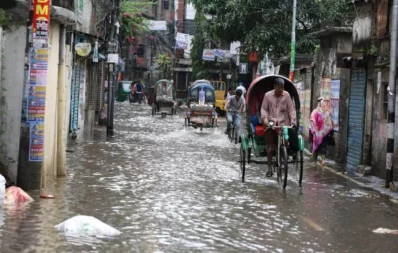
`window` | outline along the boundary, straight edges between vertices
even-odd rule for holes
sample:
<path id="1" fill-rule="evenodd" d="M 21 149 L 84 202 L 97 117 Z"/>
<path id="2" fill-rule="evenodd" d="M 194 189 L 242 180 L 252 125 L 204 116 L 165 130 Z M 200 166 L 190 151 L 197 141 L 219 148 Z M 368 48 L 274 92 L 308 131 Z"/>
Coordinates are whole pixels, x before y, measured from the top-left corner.
<path id="1" fill-rule="evenodd" d="M 388 84 L 387 82 L 383 82 L 382 84 L 383 90 L 381 101 L 381 112 L 380 119 L 382 119 L 386 120 L 388 117 L 388 100 L 389 96 L 388 89 Z"/>
<path id="2" fill-rule="evenodd" d="M 163 4 L 162 2 L 163 6 L 163 9 L 168 10 L 169 8 L 169 0 L 163 0 Z"/>

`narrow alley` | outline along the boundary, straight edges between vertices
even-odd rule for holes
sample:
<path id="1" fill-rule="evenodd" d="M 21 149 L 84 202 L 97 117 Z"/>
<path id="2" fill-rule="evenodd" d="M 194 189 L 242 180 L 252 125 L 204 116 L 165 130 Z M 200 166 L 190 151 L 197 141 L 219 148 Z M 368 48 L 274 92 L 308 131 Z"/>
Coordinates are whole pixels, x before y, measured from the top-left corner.
<path id="1" fill-rule="evenodd" d="M 285 193 L 274 178 L 267 179 L 260 165 L 250 164 L 247 168 L 246 183 L 240 182 L 239 149 L 223 134 L 225 123 L 221 121 L 219 129 L 184 129 L 184 119 L 179 115 L 162 118 L 158 116 L 152 117 L 149 106 L 125 103 L 116 103 L 115 137 L 107 140 L 105 127 L 96 129 L 95 134 L 71 147 L 68 154 L 68 176 L 47 187 L 56 199 L 38 199 L 34 193 L 35 201 L 25 206 L 5 206 L 0 218 L 0 238 L 1 252 L 212 252 L 398 252 L 397 235 L 376 234 L 372 231 L 379 228 L 398 229 L 398 205 L 379 193 L 361 188 L 349 181 L 324 169 L 305 165 L 303 188 L 299 188 L 297 183 L 289 181 Z M 121 231 L 121 235 L 115 238 L 69 237 L 55 230 L 54 226 L 71 217 L 79 214 L 93 216 Z"/>

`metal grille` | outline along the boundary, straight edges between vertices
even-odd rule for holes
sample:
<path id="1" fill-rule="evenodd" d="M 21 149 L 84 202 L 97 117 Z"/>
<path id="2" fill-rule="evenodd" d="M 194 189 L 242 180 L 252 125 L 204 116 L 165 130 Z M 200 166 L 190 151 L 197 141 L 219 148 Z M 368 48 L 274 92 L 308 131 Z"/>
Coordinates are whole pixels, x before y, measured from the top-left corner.
<path id="1" fill-rule="evenodd" d="M 96 78 L 95 80 L 96 74 L 96 68 L 94 67 L 92 62 L 89 62 L 87 68 L 88 66 L 88 75 L 86 89 L 86 98 L 85 109 L 88 110 L 93 110 L 95 105 L 95 86 Z"/>
<path id="2" fill-rule="evenodd" d="M 349 99 L 348 126 L 348 134 L 347 157 L 347 169 L 351 171 L 355 171 L 362 160 L 364 127 L 365 107 L 366 77 L 366 73 L 365 70 L 351 70 L 351 81 Z"/>
<path id="3" fill-rule="evenodd" d="M 95 86 L 96 84 L 95 95 L 95 110 L 98 112 L 100 112 L 103 106 L 103 101 L 104 85 L 103 80 L 105 79 L 104 76 L 104 62 L 102 62 L 97 64 L 97 73 L 95 79 L 96 81 Z"/>

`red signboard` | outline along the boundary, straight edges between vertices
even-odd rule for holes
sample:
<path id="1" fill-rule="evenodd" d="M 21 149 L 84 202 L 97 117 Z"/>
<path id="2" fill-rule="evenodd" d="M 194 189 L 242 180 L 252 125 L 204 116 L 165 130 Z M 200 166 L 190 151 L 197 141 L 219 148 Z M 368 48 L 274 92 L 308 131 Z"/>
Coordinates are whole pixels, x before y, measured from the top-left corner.
<path id="1" fill-rule="evenodd" d="M 252 51 L 254 52 L 250 53 L 249 57 L 249 61 L 252 62 L 258 62 L 258 55 L 257 51 Z"/>
<path id="2" fill-rule="evenodd" d="M 43 40 L 47 40 L 48 38 L 49 33 L 50 17 L 50 0 L 34 0 L 34 10 L 32 24 L 33 39 Z"/>

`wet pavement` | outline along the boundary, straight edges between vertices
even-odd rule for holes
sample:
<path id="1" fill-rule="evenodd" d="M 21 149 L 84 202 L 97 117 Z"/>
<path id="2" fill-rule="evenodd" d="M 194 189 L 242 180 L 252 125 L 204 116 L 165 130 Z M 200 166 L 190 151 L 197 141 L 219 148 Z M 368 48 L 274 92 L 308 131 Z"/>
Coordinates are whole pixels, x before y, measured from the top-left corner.
<path id="1" fill-rule="evenodd" d="M 222 122 L 220 129 L 184 129 L 184 118 L 177 116 L 169 116 L 162 120 L 160 116 L 150 117 L 150 107 L 116 103 L 115 136 L 111 139 L 106 138 L 106 129 L 101 128 L 95 131 L 94 136 L 77 142 L 74 153 L 68 153 L 68 177 L 58 180 L 50 187 L 56 199 L 37 199 L 38 192 L 29 192 L 37 200 L 29 205 L 6 207 L 0 214 L 0 252 L 316 252 L 398 252 L 397 235 L 377 234 L 372 231 L 379 228 L 398 229 L 398 205 L 379 193 L 363 188 L 329 171 L 306 164 L 302 189 L 293 181 L 289 181 L 287 189 L 283 191 L 274 178 L 265 178 L 264 165 L 250 164 L 247 168 L 246 183 L 240 183 L 239 148 L 227 140 Z M 121 231 L 122 235 L 113 238 L 68 237 L 55 230 L 54 226 L 71 217 L 79 214 L 93 216 Z"/>

